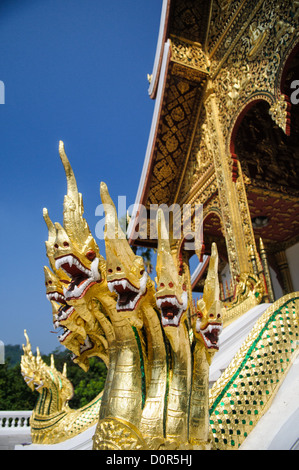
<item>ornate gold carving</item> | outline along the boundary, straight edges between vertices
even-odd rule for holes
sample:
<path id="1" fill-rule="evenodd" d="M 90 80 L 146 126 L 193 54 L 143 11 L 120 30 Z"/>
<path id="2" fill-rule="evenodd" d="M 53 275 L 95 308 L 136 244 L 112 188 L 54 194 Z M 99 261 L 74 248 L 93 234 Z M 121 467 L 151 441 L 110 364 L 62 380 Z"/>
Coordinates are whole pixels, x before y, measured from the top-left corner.
<path id="1" fill-rule="evenodd" d="M 147 447 L 137 428 L 135 428 L 132 424 L 116 418 L 107 418 L 98 422 L 95 434 L 93 438 L 93 450 L 124 450 L 122 449 L 131 450 L 143 450 Z"/>
<path id="2" fill-rule="evenodd" d="M 52 355 L 50 367 L 42 360 L 38 348 L 36 356 L 33 355 L 27 333 L 25 330 L 26 346 L 23 345 L 24 354 L 21 358 L 21 372 L 26 383 L 32 390 L 36 389 L 39 394 L 39 398 L 30 418 L 31 435 L 33 444 L 53 444 L 62 442 L 69 438 L 74 437 L 97 423 L 101 402 L 102 392 L 88 405 L 76 410 L 69 408 L 68 401 L 73 397 L 73 387 L 71 383 L 67 378 L 66 365 L 65 365 L 62 373 L 57 370 L 54 364 L 54 360 Z"/>
<path id="3" fill-rule="evenodd" d="M 108 373 L 102 398 L 98 424 L 94 439 L 94 449 L 154 449 L 210 448 L 208 437 L 208 373 L 210 360 L 218 346 L 218 336 L 221 330 L 221 316 L 217 268 L 218 252 L 214 246 L 199 319 L 192 307 L 189 270 L 186 265 L 181 275 L 176 262 L 176 254 L 172 254 L 163 213 L 159 210 L 157 222 L 159 244 L 157 258 L 157 286 L 155 294 L 154 284 L 147 275 L 142 258 L 135 255 L 128 243 L 117 219 L 117 212 L 105 184 L 101 183 L 101 196 L 105 211 L 105 241 L 107 262 L 100 258 L 99 252 L 83 218 L 82 200 L 72 171 L 61 142 L 60 155 L 66 172 L 68 187 L 64 208 L 64 228 L 58 224 L 49 224 L 50 230 L 55 226 L 56 234 L 50 232 L 47 246 L 59 285 L 61 271 L 69 280 L 69 284 L 62 290 L 64 294 L 50 301 L 72 308 L 83 321 L 79 335 L 74 330 L 74 322 L 69 320 L 67 334 L 69 341 L 66 346 L 77 350 L 79 364 L 85 363 L 87 347 L 86 338 L 90 341 L 91 354 L 99 355 L 100 344 L 106 347 Z M 46 439 L 53 439 L 53 433 L 57 432 L 57 439 L 65 438 L 52 420 Z M 59 315 L 53 319 L 60 324 L 62 320 Z M 189 440 L 189 416 L 192 432 Z M 55 293 L 52 287 L 47 287 L 47 292 Z M 198 364 L 192 372 L 192 363 Z"/>
<path id="4" fill-rule="evenodd" d="M 287 129 L 290 120 L 289 105 L 284 95 L 279 94 L 278 98 L 276 100 L 272 105 L 269 110 L 269 113 L 275 123 L 286 133 L 287 133 Z"/>
<path id="5" fill-rule="evenodd" d="M 226 157 L 225 150 L 224 138 L 221 125 L 219 121 L 218 109 L 215 94 L 210 94 L 205 103 L 208 120 L 208 127 L 211 149 L 213 154 L 215 171 L 217 179 L 219 193 L 219 197 L 221 205 L 223 224 L 225 229 L 227 249 L 232 279 L 235 281 L 238 275 L 242 272 L 244 273 L 249 272 L 248 257 L 247 251 L 244 242 L 242 223 L 239 212 L 236 191 L 231 178 Z"/>
<path id="6" fill-rule="evenodd" d="M 278 88 L 278 82 L 277 77 L 280 72 L 281 60 L 287 50 L 294 39 L 294 33 L 298 19 L 290 7 L 282 2 L 276 4 L 271 0 L 257 3 L 252 11 L 250 4 L 244 5 L 242 13 L 238 18 L 239 24 L 235 26 L 236 36 L 226 47 L 223 42 L 216 56 L 211 63 L 212 76 L 220 111 L 220 117 L 225 133 L 231 129 L 233 124 L 246 105 L 253 99 L 264 99 L 271 105 L 271 114 L 274 118 L 276 123 L 286 132 L 287 128 L 286 123 L 287 116 L 286 103 Z"/>
<path id="7" fill-rule="evenodd" d="M 175 2 L 172 6 L 170 25 L 170 30 L 172 34 L 186 38 L 186 37 L 195 42 L 204 44 L 206 37 L 206 30 L 207 30 L 210 12 L 210 2 L 203 0 L 198 0 L 196 3 L 192 0 L 184 0 L 184 2 Z"/>
<path id="8" fill-rule="evenodd" d="M 223 320 L 224 326 L 228 325 L 248 311 L 252 308 L 261 303 L 263 299 L 264 289 L 264 284 L 262 280 L 257 275 L 250 273 L 251 274 L 245 273 L 238 277 L 237 282 L 236 289 L 233 301 L 228 303 L 224 303 Z"/>
<path id="9" fill-rule="evenodd" d="M 156 291 L 153 281 L 148 278 L 142 259 L 134 254 L 118 222 L 116 210 L 105 184 L 101 183 L 101 196 L 105 211 L 105 241 L 107 262 L 103 259 L 83 217 L 82 198 L 78 191 L 73 173 L 61 143 L 60 153 L 67 176 L 68 188 L 64 209 L 64 227 L 48 222 L 49 238 L 46 247 L 55 272 L 53 276 L 46 271 L 46 279 L 56 282 L 55 286 L 47 284 L 47 293 L 54 295 L 55 301 L 50 297 L 51 303 L 61 303 L 64 309 L 69 303 L 82 320 L 80 332 L 68 330 L 68 347 L 78 347 L 78 362 L 86 365 L 89 355 L 98 355 L 103 346 L 107 357 L 108 372 L 99 413 L 99 419 L 94 439 L 94 449 L 101 450 L 134 449 L 210 449 L 213 439 L 209 434 L 208 396 L 209 366 L 216 350 L 223 319 L 227 323 L 229 313 L 252 307 L 252 299 L 258 299 L 263 290 L 259 278 L 251 274 L 241 276 L 233 303 L 225 311 L 219 299 L 218 252 L 216 245 L 212 244 L 211 256 L 202 299 L 194 307 L 190 287 L 190 275 L 187 263 L 182 270 L 178 262 L 178 254 L 172 250 L 162 210 L 158 211 L 157 222 L 158 242 Z M 49 372 L 38 356 L 34 359 L 29 342 L 24 348 L 23 371 L 28 385 L 35 381 L 42 392 L 54 389 L 43 397 L 32 430 L 36 433 L 35 442 L 60 442 L 85 430 L 82 420 L 86 418 L 89 427 L 95 416 L 88 414 L 95 411 L 99 399 L 80 410 L 69 410 L 67 404 L 71 389 L 64 373 L 59 375 L 52 364 Z M 226 393 L 228 387 L 217 384 L 217 396 L 212 404 L 212 413 L 216 410 L 218 397 Z M 56 297 L 56 289 L 60 290 L 62 279 L 66 285 L 62 295 Z M 240 364 L 233 365 L 233 376 L 240 372 Z M 55 313 L 54 322 L 64 321 Z M 68 327 L 73 328 L 75 323 L 71 320 Z M 54 394 L 57 399 L 49 400 Z M 275 394 L 275 386 L 270 393 Z"/>
<path id="10" fill-rule="evenodd" d="M 252 23 L 249 27 L 248 48 L 248 52 L 247 56 L 248 60 L 254 60 L 259 53 L 262 49 L 269 36 L 270 32 L 269 29 L 263 29 L 262 24 Z"/>
<path id="11" fill-rule="evenodd" d="M 212 13 L 210 23 L 210 28 L 208 42 L 208 48 L 211 58 L 217 51 L 217 50 L 222 43 L 225 42 L 225 36 L 229 33 L 230 29 L 234 24 L 246 0 L 228 1 L 230 0 L 222 0 L 220 1 L 212 3 Z"/>
<path id="12" fill-rule="evenodd" d="M 260 262 L 255 241 L 254 232 L 252 226 L 250 211 L 248 203 L 244 181 L 243 176 L 239 162 L 237 162 L 238 168 L 238 175 L 235 186 L 237 194 L 238 206 L 242 222 L 243 234 L 245 241 L 246 247 L 250 247 L 253 251 L 253 256 L 255 257 L 257 266 L 257 270 L 255 274 L 262 273 L 262 268 Z"/>
<path id="13" fill-rule="evenodd" d="M 177 172 L 183 170 L 185 163 L 186 154 L 188 153 L 189 142 L 192 136 L 192 130 L 196 120 L 194 116 L 197 112 L 201 93 L 196 84 L 189 82 L 185 78 L 175 79 L 171 76 L 167 88 L 165 105 L 163 114 L 155 145 L 156 161 L 151 177 L 150 192 L 147 200 L 146 205 L 173 202 L 177 189 L 177 182 L 174 177 Z"/>
<path id="14" fill-rule="evenodd" d="M 233 0 L 220 0 L 219 3 L 222 10 L 226 10 L 229 9 Z"/>
<path id="15" fill-rule="evenodd" d="M 118 224 L 115 208 L 105 185 L 101 184 L 101 198 L 106 207 L 106 225 L 105 238 L 107 263 L 103 258 L 83 216 L 82 196 L 78 191 L 74 176 L 61 143 L 60 153 L 67 177 L 68 189 L 64 204 L 64 225 L 52 224 L 46 210 L 44 216 L 50 234 L 46 246 L 51 268 L 44 268 L 47 293 L 52 304 L 54 324 L 66 328 L 60 342 L 75 353 L 75 362 L 87 371 L 90 356 L 100 356 L 107 365 L 108 371 L 93 448 L 100 450 L 135 449 L 209 449 L 213 441 L 216 448 L 237 448 L 268 406 L 298 349 L 298 294 L 285 297 L 273 305 L 261 318 L 228 368 L 212 390 L 210 400 L 212 433 L 209 438 L 208 413 L 208 373 L 223 321 L 227 325 L 261 301 L 264 294 L 263 274 L 255 243 L 245 185 L 251 183 L 249 175 L 243 173 L 235 155 L 232 163 L 230 147 L 233 128 L 247 106 L 255 101 L 264 100 L 269 104 L 269 113 L 274 122 L 287 134 L 289 115 L 288 103 L 278 87 L 285 58 L 297 40 L 298 1 L 259 0 L 252 7 L 252 2 L 224 0 L 212 2 L 208 49 L 205 43 L 209 2 L 186 1 L 174 3 L 170 21 L 171 51 L 163 108 L 154 151 L 156 155 L 148 203 L 170 203 L 174 200 L 205 203 L 204 215 L 214 210 L 219 214 L 236 291 L 233 301 L 222 308 L 219 299 L 218 254 L 214 243 L 202 300 L 194 307 L 191 302 L 190 279 L 187 262 L 178 268 L 176 247 L 171 247 L 162 214 L 158 212 L 159 237 L 156 292 L 154 283 L 146 277 L 143 261 L 130 248 Z M 49 371 L 41 361 L 39 353 L 34 359 L 28 338 L 22 361 L 22 371 L 29 386 L 35 383 L 43 397 L 31 422 L 35 442 L 59 442 L 80 432 L 93 423 L 94 415 L 88 415 L 86 410 L 70 410 L 67 405 L 71 389 L 65 373 L 59 374 L 52 363 Z M 285 262 L 285 254 L 281 251 L 275 254 L 288 289 L 292 288 Z M 250 418 L 238 425 L 229 418 L 243 415 L 245 410 Z M 263 247 L 260 247 L 264 274 L 269 282 Z M 177 186 L 177 174 L 185 174 L 184 186 Z M 99 410 L 99 399 L 88 408 L 92 413 Z M 285 343 L 283 352 L 273 344 Z M 266 182 L 268 194 L 275 189 Z M 199 106 L 204 95 L 205 111 Z M 276 366 L 278 354 L 282 366 Z M 209 77 L 207 91 L 203 86 Z M 256 399 L 249 402 L 249 394 Z"/>
<path id="16" fill-rule="evenodd" d="M 207 126 L 206 122 L 205 108 L 202 106 L 200 110 L 199 121 L 195 130 L 194 139 L 192 143 L 192 147 L 188 164 L 186 167 L 186 171 L 184 175 L 184 180 L 180 192 L 183 197 L 180 202 L 182 204 L 187 200 L 191 200 L 191 194 L 200 186 L 201 188 L 204 184 L 204 179 L 208 174 L 211 175 L 213 171 L 213 157 L 211 153 L 208 137 Z M 205 192 L 207 199 L 210 197 Z"/>
<path id="17" fill-rule="evenodd" d="M 193 42 L 171 35 L 171 49 L 172 53 L 171 60 L 185 66 L 194 68 L 200 72 L 203 76 L 208 75 L 208 60 L 202 49 L 201 44 Z"/>

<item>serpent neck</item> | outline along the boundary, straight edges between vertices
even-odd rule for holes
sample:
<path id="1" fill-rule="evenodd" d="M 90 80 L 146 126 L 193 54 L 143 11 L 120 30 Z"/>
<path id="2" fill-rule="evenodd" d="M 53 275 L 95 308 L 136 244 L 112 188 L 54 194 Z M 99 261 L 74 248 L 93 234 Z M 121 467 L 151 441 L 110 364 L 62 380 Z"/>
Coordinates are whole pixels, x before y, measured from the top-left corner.
<path id="1" fill-rule="evenodd" d="M 173 440 L 178 440 L 186 442 L 188 433 L 188 414 L 191 379 L 191 352 L 188 331 L 186 325 L 182 321 L 178 327 L 165 327 L 165 333 L 169 340 L 171 347 L 173 359 L 172 377 L 170 382 L 167 407 L 166 438 Z"/>
<path id="2" fill-rule="evenodd" d="M 149 377 L 149 381 L 147 389 L 146 401 L 142 413 L 140 428 L 144 438 L 153 436 L 163 438 L 164 432 L 164 416 L 165 398 L 167 383 L 167 357 L 163 332 L 157 311 L 150 305 L 148 304 L 143 306 L 143 313 L 144 325 L 147 332 L 148 363 Z"/>
<path id="3" fill-rule="evenodd" d="M 189 442 L 194 445 L 208 442 L 209 426 L 209 365 L 205 346 L 200 342 L 196 340 L 193 356 L 193 377 L 190 401 L 189 420 Z"/>

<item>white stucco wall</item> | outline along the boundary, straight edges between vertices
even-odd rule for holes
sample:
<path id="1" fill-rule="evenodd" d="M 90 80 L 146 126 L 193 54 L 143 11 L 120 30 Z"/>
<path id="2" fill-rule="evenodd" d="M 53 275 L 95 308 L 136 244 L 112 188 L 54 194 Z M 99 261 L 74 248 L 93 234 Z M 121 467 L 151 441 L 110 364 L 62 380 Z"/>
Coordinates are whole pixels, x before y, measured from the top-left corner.
<path id="1" fill-rule="evenodd" d="M 272 285 L 274 296 L 275 300 L 277 300 L 283 296 L 283 291 L 281 287 L 279 282 L 278 282 L 276 273 L 270 266 L 270 273 Z"/>

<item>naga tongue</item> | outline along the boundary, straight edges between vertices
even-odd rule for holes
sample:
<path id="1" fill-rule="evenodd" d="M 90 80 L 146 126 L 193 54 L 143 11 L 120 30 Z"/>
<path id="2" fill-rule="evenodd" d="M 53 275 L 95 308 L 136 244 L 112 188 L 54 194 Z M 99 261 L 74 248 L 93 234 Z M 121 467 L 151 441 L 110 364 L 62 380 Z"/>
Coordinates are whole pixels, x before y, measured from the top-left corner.
<path id="1" fill-rule="evenodd" d="M 169 319 L 173 319 L 174 316 L 174 312 L 170 310 L 167 310 L 163 312 L 164 316 L 165 317 Z"/>
<path id="2" fill-rule="evenodd" d="M 81 273 L 75 277 L 71 282 L 69 286 L 69 291 L 73 291 L 75 287 L 80 285 L 81 283 L 81 282 L 85 281 L 88 277 L 89 276 L 85 276 Z"/>
<path id="3" fill-rule="evenodd" d="M 178 309 L 172 304 L 167 302 L 164 303 L 162 307 L 163 316 L 169 319 L 173 319 L 176 314 L 178 313 Z"/>
<path id="4" fill-rule="evenodd" d="M 121 285 L 116 285 L 115 288 L 115 290 L 118 294 L 118 303 L 121 307 L 122 306 L 129 304 L 129 302 L 135 298 L 137 294 L 129 289 L 127 288 L 125 288 Z"/>
<path id="5" fill-rule="evenodd" d="M 216 329 L 212 330 L 211 332 L 207 333 L 206 334 L 207 337 L 212 344 L 217 344 L 218 338 L 218 330 Z"/>
<path id="6" fill-rule="evenodd" d="M 122 292 L 119 296 L 119 305 L 124 305 L 128 304 L 130 296 L 130 292 L 124 292 L 126 291 Z"/>

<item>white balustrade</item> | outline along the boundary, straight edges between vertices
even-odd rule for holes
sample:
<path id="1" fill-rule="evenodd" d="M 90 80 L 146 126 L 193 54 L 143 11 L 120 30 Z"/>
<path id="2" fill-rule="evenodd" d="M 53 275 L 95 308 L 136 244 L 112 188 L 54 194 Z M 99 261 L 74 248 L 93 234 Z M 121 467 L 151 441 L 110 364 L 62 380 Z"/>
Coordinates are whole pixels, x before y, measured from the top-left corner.
<path id="1" fill-rule="evenodd" d="M 19 429 L 30 430 L 30 425 L 29 421 L 32 411 L 0 411 L 0 432 L 5 430 L 5 434 L 7 431 L 11 431 L 12 433 L 21 431 Z"/>
<path id="2" fill-rule="evenodd" d="M 33 411 L 0 411 L 0 450 L 13 450 L 16 445 L 25 444 L 31 444 L 31 440 L 30 417 Z"/>

